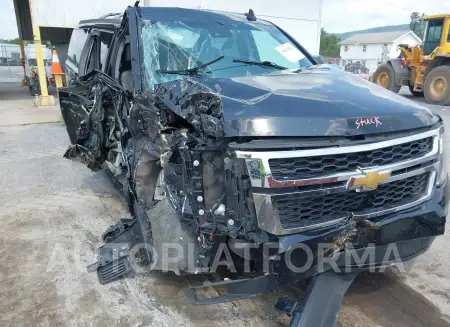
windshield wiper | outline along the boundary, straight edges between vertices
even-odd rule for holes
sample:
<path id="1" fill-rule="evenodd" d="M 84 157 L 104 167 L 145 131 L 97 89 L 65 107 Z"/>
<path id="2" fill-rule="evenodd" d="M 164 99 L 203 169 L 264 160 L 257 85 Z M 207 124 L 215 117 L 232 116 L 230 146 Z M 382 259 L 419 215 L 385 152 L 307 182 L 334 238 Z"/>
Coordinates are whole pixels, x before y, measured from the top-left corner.
<path id="1" fill-rule="evenodd" d="M 249 64 L 254 65 L 263 66 L 281 69 L 288 69 L 288 68 L 277 64 L 270 61 L 254 61 L 243 59 L 234 59 L 233 62 L 236 62 Z"/>
<path id="2" fill-rule="evenodd" d="M 155 72 L 160 73 L 171 74 L 188 75 L 197 73 L 200 70 L 206 67 L 223 59 L 224 57 L 225 56 L 221 56 L 209 62 L 203 64 L 199 66 L 183 70 L 158 70 Z"/>

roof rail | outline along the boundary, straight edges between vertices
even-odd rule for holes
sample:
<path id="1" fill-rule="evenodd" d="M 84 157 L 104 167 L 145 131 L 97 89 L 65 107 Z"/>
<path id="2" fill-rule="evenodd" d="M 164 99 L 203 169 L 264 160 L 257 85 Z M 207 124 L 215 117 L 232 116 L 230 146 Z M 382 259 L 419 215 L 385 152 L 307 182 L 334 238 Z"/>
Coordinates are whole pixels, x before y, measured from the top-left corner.
<path id="1" fill-rule="evenodd" d="M 119 18 L 123 17 L 123 13 L 109 13 L 104 15 L 100 17 L 99 18 L 99 19 L 114 18 Z"/>

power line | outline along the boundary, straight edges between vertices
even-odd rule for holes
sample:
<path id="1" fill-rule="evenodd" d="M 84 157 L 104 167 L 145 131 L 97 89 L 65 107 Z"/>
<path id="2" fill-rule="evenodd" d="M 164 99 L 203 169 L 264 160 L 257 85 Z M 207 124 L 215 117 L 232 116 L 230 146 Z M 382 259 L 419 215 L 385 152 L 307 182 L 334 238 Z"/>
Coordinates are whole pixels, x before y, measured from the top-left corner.
<path id="1" fill-rule="evenodd" d="M 399 6 L 393 2 L 389 0 L 386 0 L 386 3 L 398 9 L 400 9 L 406 11 L 411 12 L 411 13 L 415 11 L 415 10 L 408 8 Z M 351 0 L 348 2 L 354 2 L 358 3 L 361 1 L 359 0 Z M 338 2 L 346 2 L 346 0 L 335 0 Z"/>
<path id="2" fill-rule="evenodd" d="M 409 8 L 401 7 L 388 0 L 386 0 L 390 5 L 402 10 L 407 11 L 411 13 L 415 11 Z"/>

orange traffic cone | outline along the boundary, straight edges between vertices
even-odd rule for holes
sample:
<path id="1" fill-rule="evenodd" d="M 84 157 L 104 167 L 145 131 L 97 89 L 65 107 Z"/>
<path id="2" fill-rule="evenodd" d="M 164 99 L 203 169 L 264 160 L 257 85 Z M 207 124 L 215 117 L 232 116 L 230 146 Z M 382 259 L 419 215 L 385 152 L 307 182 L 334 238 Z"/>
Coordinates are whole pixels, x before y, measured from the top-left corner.
<path id="1" fill-rule="evenodd" d="M 57 53 L 55 48 L 53 48 L 52 53 L 52 60 L 51 73 L 54 77 L 55 79 L 55 83 L 57 88 L 63 87 L 63 82 L 62 75 L 64 75 Z"/>

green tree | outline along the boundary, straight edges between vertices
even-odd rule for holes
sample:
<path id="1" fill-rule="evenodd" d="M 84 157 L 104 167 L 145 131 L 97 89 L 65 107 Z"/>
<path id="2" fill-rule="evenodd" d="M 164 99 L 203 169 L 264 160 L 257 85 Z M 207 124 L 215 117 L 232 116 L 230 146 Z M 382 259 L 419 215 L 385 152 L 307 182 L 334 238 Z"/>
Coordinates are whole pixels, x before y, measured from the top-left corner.
<path id="1" fill-rule="evenodd" d="M 18 38 L 14 38 L 16 39 L 10 39 L 6 40 L 0 39 L 0 43 L 16 44 L 20 44 L 20 39 Z"/>
<path id="2" fill-rule="evenodd" d="M 322 27 L 321 31 L 320 48 L 319 54 L 325 57 L 330 57 L 335 58 L 340 56 L 340 40 L 336 35 L 328 33 Z"/>
<path id="3" fill-rule="evenodd" d="M 424 17 L 424 13 L 420 14 L 419 12 L 413 12 L 410 16 L 410 22 L 409 26 L 412 31 L 418 36 L 422 39 L 424 34 L 425 25 L 422 19 Z"/>
<path id="4" fill-rule="evenodd" d="M 410 16 L 410 22 L 409 27 L 410 25 L 410 30 L 413 30 L 414 28 L 415 23 L 416 23 L 421 20 L 424 15 L 423 13 L 421 14 L 418 12 L 412 12 Z"/>

